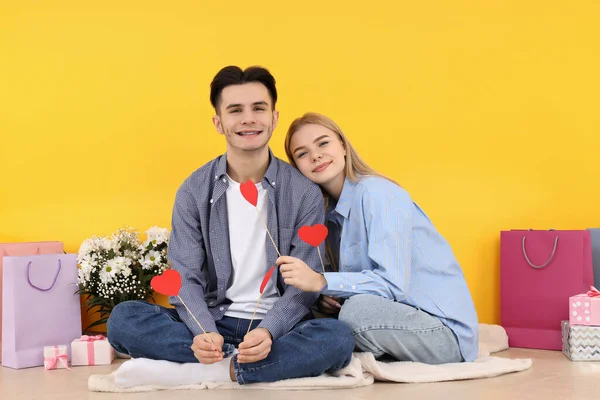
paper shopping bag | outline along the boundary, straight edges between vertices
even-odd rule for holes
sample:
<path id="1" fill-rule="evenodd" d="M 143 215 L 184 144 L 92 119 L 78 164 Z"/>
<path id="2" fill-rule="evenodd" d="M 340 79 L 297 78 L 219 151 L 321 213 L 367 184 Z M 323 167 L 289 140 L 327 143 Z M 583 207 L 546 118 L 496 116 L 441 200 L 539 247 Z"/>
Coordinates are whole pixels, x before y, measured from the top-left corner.
<path id="1" fill-rule="evenodd" d="M 589 231 L 529 230 L 501 231 L 501 262 L 500 281 L 501 324 L 508 334 L 510 346 L 553 350 L 562 350 L 561 320 L 569 320 L 569 297 L 587 291 L 593 282 L 591 246 Z"/>
<path id="2" fill-rule="evenodd" d="M 63 242 L 49 241 L 47 242 L 31 242 L 9 243 L 0 243 L 0 350 L 2 345 L 2 338 L 1 334 L 2 330 L 2 268 L 3 264 L 2 260 L 3 256 L 18 256 L 40 254 L 50 254 L 63 253 Z"/>
<path id="3" fill-rule="evenodd" d="M 3 268 L 3 324 L 2 329 L 3 339 L 2 348 L 3 366 L 14 368 L 24 368 L 44 365 L 43 347 L 52 345 L 71 342 L 82 335 L 80 297 L 76 294 L 78 271 L 76 254 L 49 254 L 17 257 L 5 257 Z"/>

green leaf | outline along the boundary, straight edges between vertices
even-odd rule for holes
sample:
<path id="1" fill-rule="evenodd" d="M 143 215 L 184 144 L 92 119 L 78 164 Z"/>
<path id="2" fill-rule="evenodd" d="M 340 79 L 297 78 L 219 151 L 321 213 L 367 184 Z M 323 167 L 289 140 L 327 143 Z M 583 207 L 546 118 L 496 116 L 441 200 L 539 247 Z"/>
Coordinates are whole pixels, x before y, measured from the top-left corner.
<path id="1" fill-rule="evenodd" d="M 92 297 L 87 299 L 83 306 L 95 306 L 103 304 L 105 301 L 104 299 L 97 297 Z"/>
<path id="2" fill-rule="evenodd" d="M 93 307 L 91 307 L 87 309 L 87 312 L 91 315 L 96 314 L 105 315 L 109 315 L 111 312 L 111 310 L 106 308 L 99 308 L 90 313 Z"/>
<path id="3" fill-rule="evenodd" d="M 108 318 L 102 318 L 90 324 L 85 330 L 86 331 L 87 331 L 92 328 L 96 326 L 103 325 L 104 323 L 105 325 L 108 320 Z"/>

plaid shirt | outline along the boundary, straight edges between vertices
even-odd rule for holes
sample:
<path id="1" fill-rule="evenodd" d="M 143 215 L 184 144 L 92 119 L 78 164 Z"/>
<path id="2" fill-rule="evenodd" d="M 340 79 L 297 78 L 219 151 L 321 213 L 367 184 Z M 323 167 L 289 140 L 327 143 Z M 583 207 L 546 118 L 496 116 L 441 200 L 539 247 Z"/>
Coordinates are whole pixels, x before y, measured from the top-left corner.
<path id="1" fill-rule="evenodd" d="M 232 279 L 232 265 L 229 240 L 226 192 L 228 185 L 226 177 L 226 154 L 211 161 L 193 173 L 178 189 L 174 206 L 168 256 L 172 268 L 181 273 L 182 285 L 179 295 L 207 332 L 217 332 L 215 321 L 220 320 L 231 303 L 225 296 Z M 267 192 L 269 204 L 267 220 L 267 226 L 281 254 L 299 258 L 316 271 L 321 270 L 317 249 L 301 241 L 296 233 L 300 227 L 324 222 L 324 206 L 322 194 L 318 186 L 311 182 L 292 166 L 275 157 L 269 149 L 270 162 L 262 183 Z M 269 331 L 275 340 L 291 330 L 296 323 L 309 313 L 311 305 L 318 299 L 318 293 L 308 293 L 285 284 L 278 269 L 272 276 L 271 284 L 275 284 L 280 297 L 259 325 Z M 181 319 L 195 336 L 203 332 L 177 297 L 173 296 L 168 299 L 175 307 Z M 279 256 L 267 234 L 265 243 L 268 263 L 265 267 L 265 274 Z M 260 281 L 256 281 L 257 300 Z M 324 254 L 324 244 L 319 250 Z"/>

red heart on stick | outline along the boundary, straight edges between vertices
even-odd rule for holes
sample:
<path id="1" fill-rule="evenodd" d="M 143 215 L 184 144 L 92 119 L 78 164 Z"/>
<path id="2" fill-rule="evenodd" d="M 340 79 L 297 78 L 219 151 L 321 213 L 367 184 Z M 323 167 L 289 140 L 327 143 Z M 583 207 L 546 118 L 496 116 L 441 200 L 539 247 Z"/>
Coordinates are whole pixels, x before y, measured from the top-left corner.
<path id="1" fill-rule="evenodd" d="M 247 181 L 241 184 L 240 186 L 240 190 L 242 194 L 243 197 L 250 203 L 254 206 L 256 207 L 257 203 L 258 195 L 258 191 L 255 184 L 251 180 L 247 180 Z"/>
<path id="2" fill-rule="evenodd" d="M 322 224 L 316 224 L 311 227 L 307 225 L 301 227 L 298 232 L 300 239 L 309 244 L 315 247 L 318 247 L 328 235 L 328 230 L 326 226 Z"/>
<path id="3" fill-rule="evenodd" d="M 264 290 L 270 279 L 275 267 L 273 265 L 264 277 L 260 287 L 259 293 L 261 294 L 265 291 Z"/>
<path id="4" fill-rule="evenodd" d="M 151 287 L 157 292 L 164 295 L 173 296 L 178 296 L 182 284 L 182 280 L 181 276 L 178 271 L 169 269 L 164 271 L 162 275 L 153 277 L 150 283 Z"/>

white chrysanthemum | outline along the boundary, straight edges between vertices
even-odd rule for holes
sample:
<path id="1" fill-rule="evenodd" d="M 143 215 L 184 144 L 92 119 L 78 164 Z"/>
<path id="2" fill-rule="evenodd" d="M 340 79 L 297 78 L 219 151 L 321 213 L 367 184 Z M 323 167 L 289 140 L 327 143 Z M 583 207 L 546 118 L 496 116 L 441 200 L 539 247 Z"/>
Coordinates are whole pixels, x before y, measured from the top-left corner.
<path id="1" fill-rule="evenodd" d="M 114 259 L 109 261 L 109 265 L 112 261 L 112 264 L 117 271 L 117 273 L 121 271 L 122 269 L 131 265 L 132 261 L 132 260 L 126 257 L 115 257 Z"/>
<path id="2" fill-rule="evenodd" d="M 79 261 L 85 258 L 90 256 L 90 253 L 94 250 L 93 248 L 93 244 L 91 239 L 86 239 L 81 245 L 78 254 L 78 259 Z"/>
<path id="3" fill-rule="evenodd" d="M 160 243 L 168 242 L 169 238 L 169 230 L 166 228 L 161 228 L 154 226 L 149 229 L 145 232 L 148 238 L 146 244 L 151 240 L 155 245 Z"/>
<path id="4" fill-rule="evenodd" d="M 107 238 L 94 236 L 94 237 L 85 240 L 81 245 L 78 254 L 78 259 L 80 260 L 88 256 L 92 253 L 96 253 L 102 250 L 111 248 L 111 242 Z"/>
<path id="5" fill-rule="evenodd" d="M 105 284 L 110 283 L 113 281 L 113 276 L 111 273 L 111 268 L 107 266 L 108 267 L 106 267 L 100 271 L 99 275 L 101 282 Z"/>
<path id="6" fill-rule="evenodd" d="M 81 262 L 80 268 L 78 272 L 79 283 L 86 283 L 90 281 L 90 278 L 92 270 L 94 269 L 94 265 L 91 263 L 86 259 Z"/>
<path id="7" fill-rule="evenodd" d="M 103 283 L 110 283 L 114 280 L 117 275 L 122 274 L 122 271 L 126 269 L 131 273 L 129 267 L 133 261 L 125 257 L 117 257 L 108 261 L 100 273 L 100 278 Z"/>
<path id="8" fill-rule="evenodd" d="M 127 267 L 123 267 L 120 271 L 121 275 L 125 277 L 129 277 L 132 273 L 132 272 L 131 268 L 126 266 Z"/>
<path id="9" fill-rule="evenodd" d="M 159 263 L 163 260 L 162 259 L 161 253 L 157 251 L 152 250 L 148 252 L 148 253 L 144 258 L 142 262 L 142 266 L 144 270 L 150 269 L 156 265 L 161 264 Z"/>
<path id="10" fill-rule="evenodd" d="M 146 299 L 152 291 L 146 282 L 143 286 L 141 281 L 148 282 L 151 277 L 161 273 L 168 268 L 167 248 L 169 239 L 169 230 L 154 226 L 147 231 L 148 238 L 142 245 L 138 232 L 131 228 L 120 229 L 109 237 L 99 237 L 95 236 L 83 242 L 78 253 L 78 281 L 84 291 L 91 295 L 108 301 L 117 299 L 121 302 L 125 299 Z"/>
<path id="11" fill-rule="evenodd" d="M 78 271 L 78 284 L 82 284 L 87 287 L 87 283 L 89 282 L 89 274 L 87 277 L 84 270 L 80 269 Z"/>

